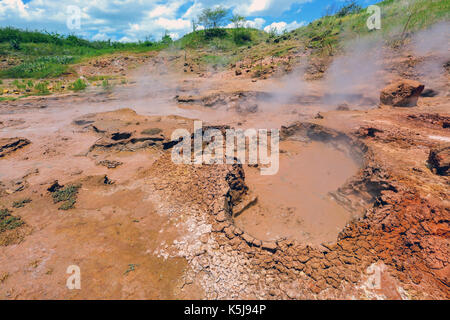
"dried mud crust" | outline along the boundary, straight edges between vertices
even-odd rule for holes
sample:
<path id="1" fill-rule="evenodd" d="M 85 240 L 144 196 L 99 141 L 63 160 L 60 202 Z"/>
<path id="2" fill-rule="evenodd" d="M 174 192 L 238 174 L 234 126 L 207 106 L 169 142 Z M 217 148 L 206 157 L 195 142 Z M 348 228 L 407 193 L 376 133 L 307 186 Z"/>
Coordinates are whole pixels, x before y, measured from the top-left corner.
<path id="1" fill-rule="evenodd" d="M 188 124 L 192 124 L 192 120 L 176 116 L 163 116 L 147 117 L 139 115 L 133 110 L 125 108 L 117 111 L 95 114 L 91 114 L 78 118 L 73 121 L 74 125 L 80 127 L 82 130 L 94 132 L 99 138 L 88 150 L 88 154 L 96 156 L 101 153 L 120 152 L 128 151 L 131 152 L 152 147 L 159 149 L 167 149 L 175 144 L 169 137 L 172 131 L 178 128 L 188 128 Z M 121 163 L 115 163 L 110 160 L 102 160 L 97 163 L 113 169 Z"/>
<path id="2" fill-rule="evenodd" d="M 271 242 L 258 240 L 234 225 L 231 211 L 246 195 L 245 175 L 241 165 L 204 166 L 198 167 L 173 165 L 167 155 L 159 159 L 150 173 L 155 177 L 163 177 L 164 182 L 161 188 L 167 198 L 196 204 L 208 209 L 208 215 L 202 218 L 209 223 L 214 238 L 213 245 L 208 240 L 194 252 L 183 252 L 192 268 L 187 284 L 201 277 L 206 298 L 291 298 L 295 299 L 310 298 L 345 298 L 365 295 L 358 291 L 366 269 L 371 265 L 380 261 L 387 265 L 407 293 L 406 298 L 449 298 L 449 219 L 449 211 L 438 202 L 426 198 L 395 175 L 374 155 L 370 147 L 355 136 L 348 135 L 315 124 L 297 123 L 282 129 L 281 139 L 295 138 L 299 133 L 311 139 L 346 142 L 350 151 L 362 158 L 363 166 L 359 173 L 335 193 L 336 197 L 346 205 L 364 213 L 361 217 L 352 221 L 343 229 L 335 243 L 325 243 L 318 247 L 312 247 L 287 238 Z M 233 286 L 212 283 L 220 280 L 231 281 Z M 178 188 L 173 186 L 173 181 L 178 181 Z M 234 276 L 228 280 L 227 272 Z M 205 272 L 210 274 L 209 283 Z"/>
<path id="3" fill-rule="evenodd" d="M 0 158 L 6 157 L 17 150 L 18 150 L 30 144 L 31 143 L 28 139 L 24 138 L 16 137 L 14 138 L 1 138 L 0 141 Z"/>

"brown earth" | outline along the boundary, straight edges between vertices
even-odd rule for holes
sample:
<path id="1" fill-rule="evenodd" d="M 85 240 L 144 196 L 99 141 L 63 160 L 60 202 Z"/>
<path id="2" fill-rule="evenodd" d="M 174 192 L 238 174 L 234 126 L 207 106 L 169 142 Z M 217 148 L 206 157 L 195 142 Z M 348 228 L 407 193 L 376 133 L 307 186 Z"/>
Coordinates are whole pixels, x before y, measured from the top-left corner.
<path id="1" fill-rule="evenodd" d="M 417 106 L 406 108 L 378 106 L 377 93 L 368 90 L 345 95 L 346 108 L 339 108 L 341 98 L 326 90 L 320 80 L 308 81 L 308 90 L 283 91 L 287 84 L 298 78 L 270 78 L 253 82 L 250 77 L 236 76 L 234 69 L 202 75 L 172 69 L 179 59 L 163 53 L 130 75 L 130 85 L 110 92 L 93 91 L 66 96 L 32 97 L 0 104 L 1 141 L 0 204 L 25 223 L 0 234 L 0 299 L 204 299 L 314 299 L 318 298 L 369 299 L 449 299 L 449 179 L 436 169 L 445 157 L 438 157 L 450 144 L 448 91 L 442 83 L 448 83 L 448 73 L 441 76 L 437 95 L 418 97 Z M 259 175 L 259 167 L 243 165 L 176 165 L 171 161 L 172 131 L 185 128 L 192 133 L 194 118 L 217 128 L 280 128 L 280 174 L 266 178 Z M 62 186 L 79 185 L 72 209 L 63 210 L 49 189 L 56 179 Z M 81 268 L 82 290 L 68 290 L 66 268 L 76 264 Z M 383 78 L 396 79 L 407 57 L 400 56 L 390 62 L 398 67 L 384 69 Z M 101 58 L 85 66 L 87 71 L 104 65 Z M 324 73 L 324 68 L 318 67 L 310 73 Z"/>

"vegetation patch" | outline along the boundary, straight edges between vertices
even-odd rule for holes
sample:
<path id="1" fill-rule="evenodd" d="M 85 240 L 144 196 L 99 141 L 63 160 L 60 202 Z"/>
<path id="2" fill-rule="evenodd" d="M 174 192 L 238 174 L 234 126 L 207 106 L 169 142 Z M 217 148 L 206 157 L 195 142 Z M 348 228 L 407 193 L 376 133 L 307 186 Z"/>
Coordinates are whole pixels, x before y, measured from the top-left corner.
<path id="1" fill-rule="evenodd" d="M 158 51 L 164 49 L 171 43 L 171 38 L 168 42 L 167 36 L 159 41 L 150 41 L 149 39 L 132 43 L 126 43 L 107 41 L 91 41 L 72 35 L 67 36 L 56 33 L 22 30 L 10 27 L 0 28 L 0 55 L 11 57 L 18 63 L 4 70 L 0 70 L 0 78 L 33 78 L 37 79 L 58 77 L 68 72 L 71 64 L 77 63 L 87 58 L 119 52 L 139 52 Z"/>
<path id="2" fill-rule="evenodd" d="M 30 198 L 26 198 L 21 200 L 15 201 L 13 202 L 12 206 L 15 208 L 20 208 L 25 206 L 25 204 L 30 203 L 32 200 Z"/>
<path id="3" fill-rule="evenodd" d="M 24 224 L 20 217 L 18 217 L 11 215 L 11 211 L 7 209 L 0 209 L 0 233 L 4 232 L 4 231 L 16 229 Z"/>
<path id="4" fill-rule="evenodd" d="M 129 264 L 127 269 L 124 273 L 124 275 L 126 275 L 131 272 L 136 270 L 136 267 L 139 265 L 135 264 Z"/>
<path id="5" fill-rule="evenodd" d="M 52 192 L 52 195 L 54 203 L 56 203 L 63 202 L 61 206 L 57 209 L 62 210 L 68 210 L 73 208 L 76 202 L 79 188 L 81 188 L 81 184 L 71 184 L 66 187 L 62 187 L 58 188 Z"/>
<path id="6" fill-rule="evenodd" d="M 49 82 L 45 81 L 42 82 L 39 82 L 35 84 L 34 88 L 37 92 L 38 95 L 45 95 L 50 93 L 49 88 L 48 90 Z"/>
<path id="7" fill-rule="evenodd" d="M 76 80 L 71 84 L 70 83 L 69 89 L 75 91 L 79 91 L 83 90 L 87 87 L 87 83 L 83 80 L 80 78 L 79 78 Z"/>

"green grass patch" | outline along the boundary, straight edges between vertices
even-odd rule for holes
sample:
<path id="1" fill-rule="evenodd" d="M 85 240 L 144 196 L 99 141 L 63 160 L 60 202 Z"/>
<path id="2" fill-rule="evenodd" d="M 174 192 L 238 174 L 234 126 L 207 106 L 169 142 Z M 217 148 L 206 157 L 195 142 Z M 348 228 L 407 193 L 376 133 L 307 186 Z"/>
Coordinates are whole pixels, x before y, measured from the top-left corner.
<path id="1" fill-rule="evenodd" d="M 54 191 L 52 194 L 53 199 L 54 203 L 56 203 L 63 202 L 63 204 L 57 209 L 62 210 L 68 210 L 74 207 L 74 206 L 76 202 L 78 191 L 81 186 L 80 184 L 75 185 L 71 184 L 66 187 L 64 187 Z"/>
<path id="2" fill-rule="evenodd" d="M 199 49 L 201 48 L 224 51 L 233 51 L 244 45 L 254 45 L 268 39 L 268 34 L 263 31 L 257 29 L 247 28 L 230 29 L 226 28 L 220 28 L 222 29 L 201 30 L 190 33 L 178 40 L 174 42 L 174 46 L 179 49 Z"/>
<path id="3" fill-rule="evenodd" d="M 8 69 L 1 72 L 0 75 L 5 78 L 47 78 L 60 76 L 62 74 L 67 71 L 67 65 L 74 62 L 74 57 L 70 56 L 45 56 L 34 59 L 31 59 L 28 61 Z"/>
<path id="4" fill-rule="evenodd" d="M 17 99 L 18 98 L 12 97 L 0 97 L 0 101 L 16 101 Z"/>
<path id="5" fill-rule="evenodd" d="M 102 88 L 105 90 L 111 90 L 113 86 L 109 81 L 110 80 L 106 79 L 102 81 Z"/>
<path id="6" fill-rule="evenodd" d="M 69 85 L 69 89 L 75 91 L 79 91 L 83 90 L 87 87 L 87 83 L 83 80 L 80 78 L 79 78 Z"/>
<path id="7" fill-rule="evenodd" d="M 108 75 L 93 75 L 95 76 L 90 76 L 86 78 L 90 81 L 97 81 L 110 80 L 116 78 L 116 76 Z"/>
<path id="8" fill-rule="evenodd" d="M 11 212 L 7 209 L 0 209 L 0 233 L 1 233 L 7 230 L 12 230 L 21 226 L 25 223 L 18 217 L 11 215 Z"/>
<path id="9" fill-rule="evenodd" d="M 210 55 L 206 55 L 202 57 L 202 61 L 207 64 L 212 65 L 225 66 L 231 62 L 231 58 L 228 56 Z"/>
<path id="10" fill-rule="evenodd" d="M 77 63 L 89 58 L 119 52 L 138 52 L 158 51 L 168 47 L 168 43 L 162 41 L 141 41 L 133 43 L 125 43 L 106 41 L 89 41 L 73 35 L 66 36 L 55 33 L 47 33 L 36 31 L 23 30 L 9 27 L 4 28 L 0 28 L 0 55 L 9 56 L 20 63 L 0 72 L 0 78 L 52 78 L 60 76 L 67 73 L 71 64 Z"/>
<path id="11" fill-rule="evenodd" d="M 41 81 L 43 82 L 39 82 L 34 85 L 34 89 L 36 90 L 38 95 L 46 95 L 50 93 L 49 88 L 48 90 L 49 82 L 47 81 Z"/>
<path id="12" fill-rule="evenodd" d="M 30 198 L 26 198 L 21 200 L 15 201 L 13 202 L 12 207 L 15 208 L 20 208 L 25 206 L 25 204 L 30 203 L 32 200 Z"/>
<path id="13" fill-rule="evenodd" d="M 308 25 L 288 33 L 298 39 L 311 49 L 316 49 L 320 52 L 324 53 L 331 54 L 340 49 L 341 44 L 348 40 L 367 35 L 383 38 L 389 41 L 391 39 L 406 35 L 426 28 L 437 22 L 450 19 L 450 0 L 433 1 L 427 0 L 411 0 L 407 2 L 401 1 L 385 0 L 376 4 L 381 7 L 381 30 L 369 30 L 366 24 L 369 14 L 366 9 L 352 11 L 331 16 L 325 16 L 312 22 Z"/>

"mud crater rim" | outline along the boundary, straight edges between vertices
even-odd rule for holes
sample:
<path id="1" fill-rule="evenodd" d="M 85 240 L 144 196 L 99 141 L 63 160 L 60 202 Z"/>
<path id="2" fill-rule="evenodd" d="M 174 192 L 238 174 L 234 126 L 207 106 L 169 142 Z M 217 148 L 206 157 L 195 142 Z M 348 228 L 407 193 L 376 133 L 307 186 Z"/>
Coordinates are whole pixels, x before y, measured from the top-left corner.
<path id="1" fill-rule="evenodd" d="M 281 142 L 285 141 L 314 142 L 323 144 L 330 148 L 334 148 L 338 151 L 344 152 L 346 157 L 353 161 L 359 170 L 352 175 L 348 177 L 346 182 L 336 190 L 327 194 L 338 204 L 344 208 L 350 213 L 350 217 L 343 227 L 339 229 L 336 237 L 331 241 L 324 241 L 316 244 L 308 241 L 304 242 L 289 236 L 282 236 L 272 240 L 263 239 L 263 237 L 254 236 L 251 232 L 247 232 L 244 227 L 238 225 L 234 219 L 239 216 L 246 210 L 254 205 L 257 201 L 251 192 L 252 190 L 247 188 L 239 200 L 233 199 L 229 192 L 224 205 L 225 217 L 219 216 L 218 222 L 229 222 L 233 233 L 252 246 L 261 247 L 266 250 L 273 252 L 280 248 L 278 244 L 284 241 L 311 247 L 317 247 L 326 244 L 335 244 L 339 240 L 339 236 L 346 227 L 355 217 L 360 218 L 364 210 L 352 207 L 340 192 L 340 188 L 353 188 L 354 181 L 358 179 L 359 172 L 365 169 L 367 162 L 367 157 L 370 153 L 369 148 L 361 139 L 318 124 L 307 122 L 296 122 L 288 126 L 281 128 L 280 137 Z M 374 203 L 374 201 L 368 201 L 368 207 Z M 245 173 L 243 179 L 245 184 Z M 239 165 L 243 171 L 242 165 Z"/>

